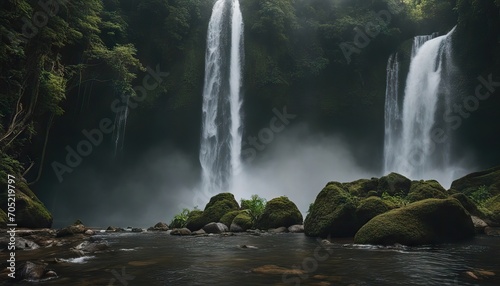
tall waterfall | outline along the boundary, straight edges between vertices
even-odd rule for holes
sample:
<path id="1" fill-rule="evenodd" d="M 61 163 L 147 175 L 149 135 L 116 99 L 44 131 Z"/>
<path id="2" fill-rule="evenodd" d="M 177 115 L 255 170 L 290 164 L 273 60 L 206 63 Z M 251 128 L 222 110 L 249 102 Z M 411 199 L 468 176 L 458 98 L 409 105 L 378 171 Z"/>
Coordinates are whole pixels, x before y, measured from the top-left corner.
<path id="1" fill-rule="evenodd" d="M 449 106 L 451 93 L 447 88 L 447 80 L 446 75 L 452 68 L 451 55 L 451 36 L 453 30 L 446 35 L 434 38 L 430 36 L 418 36 L 414 38 L 412 57 L 404 91 L 402 107 L 398 89 L 399 67 L 397 55 L 390 56 L 388 63 L 385 114 L 384 173 L 395 171 L 413 179 L 435 178 L 436 169 L 446 173 L 449 163 L 450 139 L 438 143 L 433 136 L 439 120 L 438 115 Z M 451 178 L 441 178 L 443 184 L 451 182 Z M 447 128 L 440 124 L 441 128 Z"/>
<path id="2" fill-rule="evenodd" d="M 241 108 L 242 67 L 244 50 L 243 43 L 243 21 L 238 0 L 218 0 L 214 5 L 208 28 L 203 95 L 202 118 L 202 129 L 199 159 L 202 167 L 202 184 L 206 191 L 214 194 L 219 192 L 226 191 L 230 188 L 232 176 L 241 168 L 241 149 L 242 141 Z"/>

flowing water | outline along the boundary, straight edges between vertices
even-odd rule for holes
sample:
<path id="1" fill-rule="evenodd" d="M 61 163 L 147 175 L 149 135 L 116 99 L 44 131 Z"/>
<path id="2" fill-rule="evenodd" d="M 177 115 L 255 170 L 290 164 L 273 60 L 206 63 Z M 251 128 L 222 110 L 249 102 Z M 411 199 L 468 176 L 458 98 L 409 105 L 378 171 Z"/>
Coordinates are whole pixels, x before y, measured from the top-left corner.
<path id="1" fill-rule="evenodd" d="M 434 35 L 414 37 L 412 53 L 412 58 L 407 78 L 402 105 L 399 96 L 399 64 L 396 56 L 392 55 L 388 62 L 385 113 L 384 173 L 398 172 L 412 179 L 422 179 L 435 178 L 437 170 L 441 170 L 445 175 L 439 178 L 443 185 L 449 185 L 453 179 L 453 172 L 450 166 L 449 158 L 451 139 L 439 143 L 434 136 L 438 119 L 437 112 L 444 110 L 450 105 L 452 93 L 448 88 L 448 80 L 447 76 L 452 68 L 451 55 L 451 36 L 453 30 L 446 35 L 434 38 Z"/>
<path id="2" fill-rule="evenodd" d="M 202 185 L 208 192 L 213 194 L 229 190 L 232 176 L 239 171 L 241 164 L 241 143 L 242 139 L 241 112 L 241 83 L 243 48 L 243 23 L 238 0 L 218 0 L 214 5 L 208 28 L 207 43 L 205 63 L 205 76 L 203 94 L 202 121 L 202 129 L 200 151 L 200 161 L 202 168 Z"/>
<path id="3" fill-rule="evenodd" d="M 219 236 L 199 237 L 178 237 L 163 233 L 146 232 L 96 235 L 93 239 L 104 239 L 109 242 L 111 251 L 79 257 L 69 252 L 66 247 L 56 247 L 26 251 L 17 251 L 17 261 L 36 258 L 42 258 L 49 261 L 54 258 L 64 259 L 62 263 L 49 263 L 48 267 L 58 274 L 59 278 L 40 283 L 42 285 L 236 285 L 407 285 L 492 285 L 500 285 L 500 246 L 499 237 L 477 236 L 474 240 L 462 243 L 422 247 L 382 247 L 354 245 L 348 240 L 335 241 L 329 245 L 323 245 L 318 239 L 307 237 L 303 234 L 281 234 L 254 236 L 246 234 L 224 237 Z M 305 271 L 302 275 L 277 275 L 252 273 L 251 269 L 270 264 L 291 269 L 295 267 Z M 482 280 L 475 280 L 466 276 L 464 272 L 482 269 L 495 272 L 496 276 Z M 250 245 L 259 249 L 242 249 L 239 245 Z M 6 254 L 0 253 L 3 262 Z"/>

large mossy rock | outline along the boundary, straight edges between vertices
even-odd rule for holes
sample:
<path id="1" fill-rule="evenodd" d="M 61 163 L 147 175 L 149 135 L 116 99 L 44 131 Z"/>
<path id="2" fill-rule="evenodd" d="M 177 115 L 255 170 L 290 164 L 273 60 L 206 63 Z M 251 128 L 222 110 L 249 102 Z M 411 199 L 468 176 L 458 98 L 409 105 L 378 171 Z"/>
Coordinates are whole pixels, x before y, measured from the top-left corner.
<path id="1" fill-rule="evenodd" d="M 307 236 L 320 237 L 325 237 L 329 236 L 338 237 L 346 237 L 353 236 L 357 229 L 356 212 L 357 206 L 353 198 L 344 188 L 342 184 L 337 182 L 329 182 L 318 195 L 307 216 L 304 223 L 304 231 Z"/>
<path id="2" fill-rule="evenodd" d="M 351 195 L 359 197 L 368 197 L 370 192 L 376 192 L 379 184 L 379 180 L 377 178 L 373 178 L 371 179 L 361 179 L 351 182 L 342 184 L 343 186 Z"/>
<path id="3" fill-rule="evenodd" d="M 239 209 L 239 206 L 232 193 L 220 193 L 211 198 L 205 207 L 203 212 L 200 211 L 192 212 L 188 218 L 186 227 L 192 231 L 198 230 L 202 228 L 209 223 L 214 222 L 219 222 L 224 215 L 232 211 L 235 211 Z"/>
<path id="4" fill-rule="evenodd" d="M 242 211 L 234 218 L 231 224 L 230 223 L 231 229 L 233 226 L 237 226 L 243 230 L 241 231 L 246 231 L 247 229 L 251 229 L 253 226 L 252 219 L 250 215 L 246 211 Z"/>
<path id="5" fill-rule="evenodd" d="M 238 210 L 234 211 L 231 211 L 223 215 L 219 221 L 220 222 L 226 225 L 226 226 L 230 226 L 236 216 L 242 212 L 244 211 Z"/>
<path id="6" fill-rule="evenodd" d="M 456 180 L 452 182 L 451 189 L 467 194 L 471 193 L 475 191 L 480 187 L 483 186 L 487 187 L 489 191 L 492 195 L 496 195 L 500 194 L 500 166 L 495 167 L 484 171 L 472 173 Z"/>
<path id="7" fill-rule="evenodd" d="M 18 227 L 35 228 L 51 228 L 53 219 L 52 216 L 45 206 L 30 189 L 25 182 L 20 179 L 16 179 L 14 186 L 16 187 L 16 199 L 15 222 Z M 4 180 L 0 180 L 0 185 L 5 186 L 1 191 L 0 196 L 0 208 L 7 214 L 7 202 L 8 198 L 7 193 L 7 182 Z"/>
<path id="8" fill-rule="evenodd" d="M 484 206 L 487 210 L 488 212 L 486 215 L 486 217 L 494 222 L 495 226 L 500 226 L 500 194 L 486 201 Z"/>
<path id="9" fill-rule="evenodd" d="M 411 180 L 402 175 L 395 173 L 391 173 L 382 177 L 378 181 L 379 183 L 377 188 L 380 194 L 386 191 L 390 196 L 399 195 L 407 195 L 410 191 L 411 186 L 412 184 Z"/>
<path id="10" fill-rule="evenodd" d="M 302 215 L 296 205 L 286 197 L 282 196 L 282 197 L 275 198 L 267 202 L 263 213 L 256 223 L 256 228 L 262 229 L 266 229 L 282 227 L 288 227 L 292 225 L 299 224 L 303 224 L 303 219 Z"/>
<path id="11" fill-rule="evenodd" d="M 359 205 L 356 210 L 356 214 L 358 226 L 360 227 L 367 223 L 370 220 L 378 215 L 382 214 L 390 210 L 392 208 L 388 204 L 378 197 L 372 196 L 361 201 Z"/>
<path id="12" fill-rule="evenodd" d="M 371 220 L 360 229 L 356 234 L 354 238 L 354 243 L 359 244 L 388 245 L 392 245 L 397 243 L 410 246 L 451 242 L 459 241 L 473 237 L 475 233 L 474 226 L 470 216 L 457 199 L 450 198 L 448 199 L 428 199 L 411 204 L 406 207 L 392 210 L 376 217 Z"/>
<path id="13" fill-rule="evenodd" d="M 435 180 L 429 180 L 425 181 L 421 180 L 422 181 L 412 181 L 410 191 L 407 198 L 410 203 L 431 198 L 444 199 L 448 197 L 447 191 Z"/>
<path id="14" fill-rule="evenodd" d="M 450 196 L 450 198 L 454 198 L 458 200 L 467 211 L 472 215 L 483 218 L 485 216 L 484 214 L 471 199 L 462 193 L 455 193 Z"/>

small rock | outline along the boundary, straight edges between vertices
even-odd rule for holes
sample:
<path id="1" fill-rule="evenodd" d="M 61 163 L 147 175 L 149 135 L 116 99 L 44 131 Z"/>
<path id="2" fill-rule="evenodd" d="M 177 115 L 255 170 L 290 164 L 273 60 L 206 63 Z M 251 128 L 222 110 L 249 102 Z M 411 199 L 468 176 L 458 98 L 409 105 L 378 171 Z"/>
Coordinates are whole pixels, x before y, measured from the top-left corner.
<path id="1" fill-rule="evenodd" d="M 489 226 L 487 224 L 487 223 L 478 217 L 474 216 L 471 216 L 472 221 L 474 225 L 475 229 L 477 233 L 484 233 L 484 229 Z"/>
<path id="2" fill-rule="evenodd" d="M 476 273 L 482 276 L 495 276 L 495 273 L 491 271 L 483 270 L 476 270 Z"/>
<path id="3" fill-rule="evenodd" d="M 484 232 L 486 235 L 493 236 L 500 236 L 500 227 L 486 227 L 484 228 Z"/>
<path id="4" fill-rule="evenodd" d="M 191 235 L 191 231 L 189 229 L 185 228 L 180 228 L 182 229 L 174 229 L 169 233 L 172 235 Z"/>
<path id="5" fill-rule="evenodd" d="M 148 228 L 148 231 L 168 231 L 169 229 L 167 224 L 162 222 L 158 222 L 155 226 Z"/>
<path id="6" fill-rule="evenodd" d="M 480 280 L 479 279 L 472 271 L 466 271 L 465 274 L 470 278 L 472 278 L 476 280 Z"/>
<path id="7" fill-rule="evenodd" d="M 35 263 L 30 261 L 26 261 L 25 263 L 20 264 L 19 268 L 16 270 L 17 274 L 16 276 L 16 280 L 32 280 L 36 281 L 41 279 L 45 273 L 45 272 L 47 265 L 46 263 Z"/>
<path id="8" fill-rule="evenodd" d="M 241 245 L 240 248 L 249 249 L 258 249 L 258 247 L 250 245 Z"/>
<path id="9" fill-rule="evenodd" d="M 75 225 L 83 225 L 82 221 L 78 219 L 72 224 Z"/>
<path id="10" fill-rule="evenodd" d="M 291 275 L 300 275 L 306 273 L 302 270 L 300 269 L 290 269 L 282 267 L 280 267 L 276 265 L 265 265 L 252 269 L 251 271 L 252 273 L 263 274 L 267 274 L 282 275 L 286 274 Z"/>
<path id="11" fill-rule="evenodd" d="M 203 235 L 207 233 L 202 229 L 199 230 L 195 231 L 194 231 L 190 234 L 194 235 Z"/>
<path id="12" fill-rule="evenodd" d="M 130 231 L 138 233 L 143 232 L 143 229 L 139 228 L 132 228 L 132 230 Z"/>
<path id="13" fill-rule="evenodd" d="M 218 234 L 229 231 L 228 230 L 228 228 L 225 224 L 216 222 L 212 222 L 204 226 L 203 229 L 205 232 L 210 234 L 211 233 Z"/>
<path id="14" fill-rule="evenodd" d="M 44 278 L 54 278 L 59 276 L 56 274 L 57 273 L 51 270 L 50 270 L 48 271 L 44 274 Z"/>
<path id="15" fill-rule="evenodd" d="M 288 229 L 285 227 L 278 227 L 280 228 L 270 229 L 269 228 L 268 232 L 273 233 L 282 233 L 287 232 Z"/>
<path id="16" fill-rule="evenodd" d="M 243 228 L 236 224 L 235 223 L 231 223 L 230 227 L 230 231 L 233 232 L 242 232 L 244 231 Z"/>
<path id="17" fill-rule="evenodd" d="M 87 235 L 94 235 L 95 233 L 93 230 L 89 229 L 87 229 L 84 234 Z"/>
<path id="18" fill-rule="evenodd" d="M 302 225 L 293 225 L 289 227 L 288 230 L 291 233 L 303 233 L 304 231 L 304 226 Z"/>
<path id="19" fill-rule="evenodd" d="M 332 244 L 329 240 L 325 239 L 324 239 L 320 242 L 324 245 L 328 245 Z"/>
<path id="20" fill-rule="evenodd" d="M 74 248 L 76 254 L 77 253 L 81 252 L 86 253 L 92 253 L 102 251 L 109 249 L 109 245 L 107 241 L 103 240 L 93 242 L 85 241 L 81 243 Z"/>
<path id="21" fill-rule="evenodd" d="M 77 225 L 72 225 L 61 229 L 57 231 L 56 236 L 57 237 L 61 237 L 68 236 L 76 234 L 83 234 L 86 230 L 84 225 L 82 224 L 75 224 Z"/>

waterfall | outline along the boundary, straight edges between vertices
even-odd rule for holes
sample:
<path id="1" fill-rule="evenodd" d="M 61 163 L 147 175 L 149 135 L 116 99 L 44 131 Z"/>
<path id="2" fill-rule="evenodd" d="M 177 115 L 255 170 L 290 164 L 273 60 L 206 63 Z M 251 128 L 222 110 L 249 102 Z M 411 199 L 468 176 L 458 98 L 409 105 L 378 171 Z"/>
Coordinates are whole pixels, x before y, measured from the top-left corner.
<path id="1" fill-rule="evenodd" d="M 214 5 L 208 28 L 205 64 L 205 75 L 203 93 L 202 120 L 202 128 L 199 160 L 202 168 L 202 185 L 210 193 L 216 193 L 229 190 L 232 176 L 241 168 L 241 144 L 242 139 L 241 112 L 242 102 L 241 98 L 243 50 L 243 22 L 238 0 L 218 0 Z"/>
<path id="2" fill-rule="evenodd" d="M 112 136 L 114 144 L 114 156 L 116 156 L 117 155 L 119 151 L 123 150 L 124 143 L 125 139 L 125 134 L 128 115 L 129 111 L 128 110 L 129 96 L 126 96 L 127 101 L 125 106 L 120 111 L 116 113 L 114 123 L 113 135 Z"/>
<path id="3" fill-rule="evenodd" d="M 418 36 L 414 38 L 412 57 L 404 91 L 404 96 L 401 108 L 398 88 L 399 66 L 396 55 L 391 56 L 388 62 L 385 113 L 384 171 L 384 173 L 395 171 L 413 179 L 435 178 L 437 170 L 448 172 L 450 145 L 449 139 L 444 142 L 438 142 L 432 137 L 439 119 L 436 115 L 438 111 L 443 111 L 449 106 L 451 93 L 448 88 L 446 74 L 452 69 L 450 36 L 454 30 L 441 37 L 428 36 Z M 442 178 L 442 184 L 448 183 L 451 178 Z"/>

